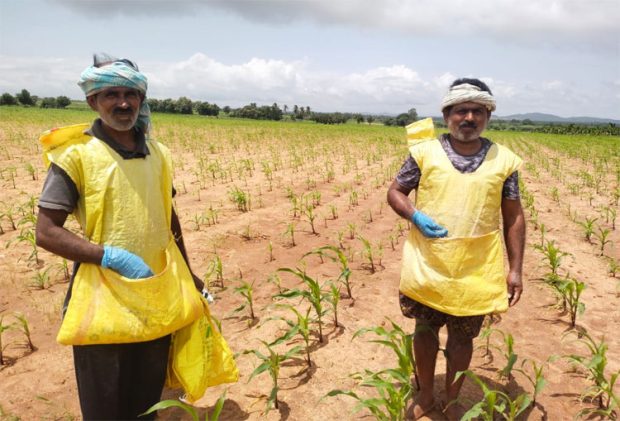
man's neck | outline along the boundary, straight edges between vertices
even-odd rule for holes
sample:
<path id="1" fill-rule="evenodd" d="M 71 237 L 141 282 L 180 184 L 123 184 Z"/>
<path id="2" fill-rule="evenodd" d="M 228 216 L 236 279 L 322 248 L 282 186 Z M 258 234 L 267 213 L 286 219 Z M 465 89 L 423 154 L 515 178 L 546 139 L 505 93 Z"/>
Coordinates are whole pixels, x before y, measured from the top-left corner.
<path id="1" fill-rule="evenodd" d="M 109 126 L 104 122 L 102 120 L 102 128 L 110 138 L 120 144 L 124 147 L 129 151 L 135 150 L 136 146 L 135 131 L 133 128 L 127 131 L 118 131 Z"/>
<path id="2" fill-rule="evenodd" d="M 475 155 L 481 149 L 482 145 L 481 137 L 474 140 L 464 142 L 457 139 L 451 135 L 449 137 L 451 145 L 455 152 L 456 152 L 460 155 L 468 156 L 471 155 Z"/>

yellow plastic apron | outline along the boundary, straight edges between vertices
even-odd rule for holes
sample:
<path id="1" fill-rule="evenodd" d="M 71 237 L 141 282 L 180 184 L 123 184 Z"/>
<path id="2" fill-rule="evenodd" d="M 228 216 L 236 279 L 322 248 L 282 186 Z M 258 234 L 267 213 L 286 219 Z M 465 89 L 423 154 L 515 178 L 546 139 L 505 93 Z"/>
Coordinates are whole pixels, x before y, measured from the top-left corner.
<path id="1" fill-rule="evenodd" d="M 407 296 L 430 307 L 451 315 L 460 316 L 479 315 L 506 311 L 508 306 L 503 256 L 502 239 L 499 227 L 503 184 L 506 178 L 520 167 L 521 159 L 501 145 L 493 144 L 488 152 L 484 161 L 475 172 L 463 174 L 454 168 L 438 139 L 410 142 L 410 153 L 420 168 L 422 174 L 416 196 L 415 207 L 429 216 L 448 230 L 448 237 L 433 239 L 424 237 L 414 225 L 403 248 L 403 264 L 401 274 L 400 291 Z"/>
<path id="2" fill-rule="evenodd" d="M 143 258 L 156 275 L 142 279 L 128 279 L 115 272 L 95 264 L 81 263 L 74 279 L 71 298 L 57 338 L 60 343 L 75 345 L 138 342 L 152 340 L 171 333 L 191 323 L 204 313 L 199 293 L 195 289 L 191 274 L 171 235 L 172 187 L 170 156 L 165 146 L 148 140 L 149 154 L 143 159 L 125 160 L 101 140 L 81 133 L 86 127 L 82 125 L 48 132 L 42 136 L 46 159 L 62 168 L 74 182 L 80 193 L 75 215 L 83 230 L 84 237 L 95 244 L 105 244 L 123 248 Z"/>

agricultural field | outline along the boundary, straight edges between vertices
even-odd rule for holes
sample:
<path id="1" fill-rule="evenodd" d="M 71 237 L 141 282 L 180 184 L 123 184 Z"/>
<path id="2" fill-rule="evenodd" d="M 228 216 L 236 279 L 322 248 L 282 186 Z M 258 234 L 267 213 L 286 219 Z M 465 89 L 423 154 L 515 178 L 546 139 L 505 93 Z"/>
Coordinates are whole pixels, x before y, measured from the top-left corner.
<path id="1" fill-rule="evenodd" d="M 196 403 L 201 420 L 225 392 L 220 420 L 284 420 L 389 419 L 403 408 L 402 396 L 415 395 L 415 388 L 404 386 L 412 375 L 407 352 L 415 322 L 400 315 L 398 297 L 401 248 L 409 227 L 386 204 L 386 191 L 407 154 L 404 129 L 370 125 L 325 126 L 309 123 L 268 122 L 154 114 L 154 137 L 173 150 L 177 208 L 193 270 L 208 281 L 216 298 L 211 311 L 221 321 L 222 331 L 237 358 L 240 382 L 211 389 Z M 512 132 L 485 132 L 485 136 L 514 150 L 526 161 L 521 174 L 522 201 L 528 223 L 524 271 L 524 294 L 515 308 L 487 322 L 479 339 L 462 397 L 470 406 L 494 396 L 504 403 L 504 411 L 523 409 L 518 419 L 570 419 L 578 415 L 611 418 L 618 415 L 620 386 L 612 387 L 620 369 L 620 238 L 617 213 L 620 196 L 620 137 L 570 136 Z M 0 313 L 0 420 L 80 419 L 71 348 L 55 343 L 71 263 L 35 247 L 33 229 L 37 215 L 37 200 L 45 175 L 37 136 L 48 128 L 91 121 L 95 114 L 85 110 L 47 110 L 4 107 L 0 110 Z M 437 401 L 443 398 L 445 359 L 439 355 L 435 389 Z M 160 419 L 192 419 L 179 408 L 161 410 Z M 165 399 L 179 398 L 179 390 L 165 390 Z M 442 419 L 438 410 L 429 414 L 430 419 Z M 78 230 L 72 219 L 68 227 Z"/>

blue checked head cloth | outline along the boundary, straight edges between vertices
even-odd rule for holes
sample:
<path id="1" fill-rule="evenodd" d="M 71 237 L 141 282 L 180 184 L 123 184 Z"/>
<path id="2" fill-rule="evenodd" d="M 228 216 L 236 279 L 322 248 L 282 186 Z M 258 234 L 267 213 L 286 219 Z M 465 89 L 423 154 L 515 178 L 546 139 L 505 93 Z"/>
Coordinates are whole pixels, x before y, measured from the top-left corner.
<path id="1" fill-rule="evenodd" d="M 139 128 L 145 133 L 149 132 L 151 127 L 150 116 L 150 109 L 146 101 L 147 83 L 147 79 L 145 75 L 139 71 L 138 66 L 128 59 L 120 59 L 104 54 L 94 54 L 94 64 L 83 71 L 78 82 L 78 84 L 87 97 L 98 93 L 108 88 L 115 87 L 124 87 L 136 89 L 144 96 L 136 125 Z"/>

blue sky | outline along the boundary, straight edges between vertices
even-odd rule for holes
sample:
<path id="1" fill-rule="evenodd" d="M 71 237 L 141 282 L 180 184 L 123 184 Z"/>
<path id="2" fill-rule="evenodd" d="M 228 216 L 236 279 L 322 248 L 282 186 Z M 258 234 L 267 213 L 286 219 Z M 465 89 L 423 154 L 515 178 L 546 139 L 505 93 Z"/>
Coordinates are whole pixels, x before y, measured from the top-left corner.
<path id="1" fill-rule="evenodd" d="M 183 96 L 233 107 L 253 102 L 265 104 L 309 105 L 313 110 L 385 113 L 397 113 L 415 107 L 421 115 L 439 115 L 438 105 L 450 82 L 458 77 L 480 77 L 490 85 L 498 101 L 498 115 L 539 111 L 564 116 L 593 116 L 620 119 L 620 2 L 616 0 L 311 0 L 201 0 L 0 0 L 0 92 L 15 93 L 24 88 L 39 96 L 83 96 L 75 83 L 82 69 L 91 63 L 92 53 L 102 51 L 136 61 L 149 78 L 149 97 L 162 98 Z"/>

